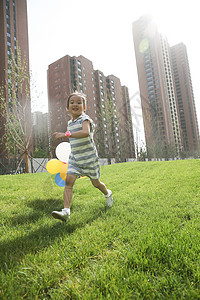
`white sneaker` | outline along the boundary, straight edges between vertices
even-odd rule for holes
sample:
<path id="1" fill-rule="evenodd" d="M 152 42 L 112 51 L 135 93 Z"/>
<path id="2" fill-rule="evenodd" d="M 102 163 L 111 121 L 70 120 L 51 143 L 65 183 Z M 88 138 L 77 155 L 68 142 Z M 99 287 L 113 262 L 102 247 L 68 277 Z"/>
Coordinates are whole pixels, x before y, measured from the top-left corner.
<path id="1" fill-rule="evenodd" d="M 63 208 L 61 212 L 57 211 L 53 211 L 52 214 L 52 215 L 55 219 L 59 219 L 63 221 L 68 221 L 66 220 L 70 219 L 70 214 L 64 209 Z"/>
<path id="2" fill-rule="evenodd" d="M 113 206 L 113 202 L 112 191 L 110 190 L 108 190 L 108 194 L 103 196 L 105 196 L 106 203 L 108 207 L 112 207 Z"/>

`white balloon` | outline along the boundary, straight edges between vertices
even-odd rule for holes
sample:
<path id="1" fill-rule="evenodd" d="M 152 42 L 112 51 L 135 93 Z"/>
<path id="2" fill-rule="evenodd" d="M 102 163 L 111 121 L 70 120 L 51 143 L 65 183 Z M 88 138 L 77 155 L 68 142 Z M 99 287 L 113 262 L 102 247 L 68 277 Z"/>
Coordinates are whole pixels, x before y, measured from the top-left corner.
<path id="1" fill-rule="evenodd" d="M 64 142 L 60 143 L 56 148 L 56 151 L 55 151 L 57 158 L 61 161 L 65 163 L 68 163 L 70 152 L 71 154 L 71 150 L 70 143 L 66 142 Z"/>

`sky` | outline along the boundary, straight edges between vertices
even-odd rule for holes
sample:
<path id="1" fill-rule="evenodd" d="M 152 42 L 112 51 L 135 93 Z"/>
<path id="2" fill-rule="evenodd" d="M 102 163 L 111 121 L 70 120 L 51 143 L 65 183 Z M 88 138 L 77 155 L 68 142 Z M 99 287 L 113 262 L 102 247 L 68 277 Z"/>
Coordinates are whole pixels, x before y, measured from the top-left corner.
<path id="1" fill-rule="evenodd" d="M 29 40 L 29 54 L 30 68 L 32 75 L 32 86 L 31 90 L 33 102 L 32 111 L 48 112 L 47 81 L 47 73 L 48 65 L 66 55 L 75 56 L 82 55 L 93 62 L 94 69 L 100 70 L 107 76 L 112 74 L 119 78 L 122 85 L 126 85 L 129 89 L 129 94 L 131 101 L 137 101 L 137 97 L 139 89 L 132 33 L 132 23 L 145 14 L 151 14 L 154 18 L 158 26 L 159 31 L 166 35 L 170 46 L 183 42 L 187 48 L 189 62 L 194 94 L 199 126 L 200 128 L 200 88 L 199 71 L 200 65 L 199 60 L 200 46 L 199 35 L 200 21 L 198 0 L 170 0 L 166 1 L 156 0 L 103 0 L 99 1 L 91 0 L 27 0 Z M 133 120 L 133 125 L 137 126 L 140 122 Z M 140 119 L 139 113 L 132 116 Z M 137 105 L 134 104 L 137 111 Z"/>

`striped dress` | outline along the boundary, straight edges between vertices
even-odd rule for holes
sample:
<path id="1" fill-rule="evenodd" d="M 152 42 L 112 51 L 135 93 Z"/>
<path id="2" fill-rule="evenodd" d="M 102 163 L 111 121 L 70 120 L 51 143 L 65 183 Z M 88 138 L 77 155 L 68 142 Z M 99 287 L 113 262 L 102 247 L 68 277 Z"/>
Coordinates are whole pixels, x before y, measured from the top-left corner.
<path id="1" fill-rule="evenodd" d="M 100 166 L 99 166 L 97 150 L 96 149 L 93 138 L 94 130 L 95 126 L 93 120 L 87 115 L 84 113 L 75 120 L 69 120 L 67 129 L 72 133 L 82 130 L 82 124 L 85 120 L 89 120 L 91 125 L 90 136 L 83 138 L 69 138 L 71 149 L 71 153 L 69 157 L 68 167 L 67 174 L 70 174 L 78 176 L 87 176 L 91 179 L 99 179 L 100 175 Z"/>

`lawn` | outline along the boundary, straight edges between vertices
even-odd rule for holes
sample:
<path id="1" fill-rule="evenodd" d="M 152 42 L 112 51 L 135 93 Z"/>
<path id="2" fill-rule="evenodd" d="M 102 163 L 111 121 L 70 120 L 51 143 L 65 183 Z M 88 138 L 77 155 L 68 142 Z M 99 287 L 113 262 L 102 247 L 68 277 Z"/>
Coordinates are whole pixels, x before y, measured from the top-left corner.
<path id="1" fill-rule="evenodd" d="M 200 224 L 199 220 L 200 204 L 200 160 L 187 160 L 183 161 L 153 162 L 139 162 L 110 165 L 101 167 L 101 180 L 113 191 L 114 199 L 114 206 L 107 210 L 104 198 L 99 191 L 92 186 L 88 178 L 78 179 L 75 184 L 70 222 L 64 223 L 51 217 L 51 210 L 60 210 L 63 206 L 63 188 L 58 187 L 54 182 L 54 176 L 47 173 L 0 176 L 0 299 L 16 300 L 21 299 L 87 299 L 200 299 Z"/>

